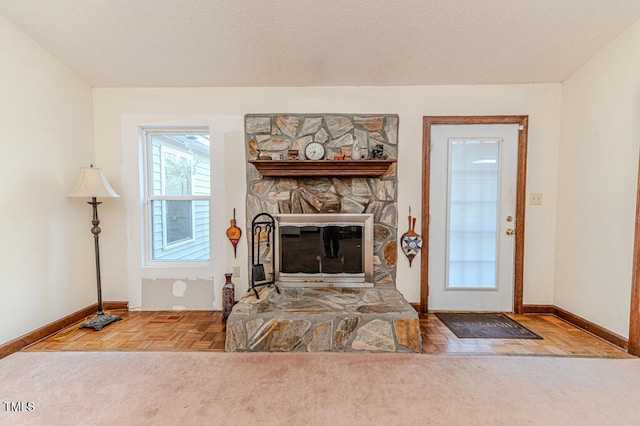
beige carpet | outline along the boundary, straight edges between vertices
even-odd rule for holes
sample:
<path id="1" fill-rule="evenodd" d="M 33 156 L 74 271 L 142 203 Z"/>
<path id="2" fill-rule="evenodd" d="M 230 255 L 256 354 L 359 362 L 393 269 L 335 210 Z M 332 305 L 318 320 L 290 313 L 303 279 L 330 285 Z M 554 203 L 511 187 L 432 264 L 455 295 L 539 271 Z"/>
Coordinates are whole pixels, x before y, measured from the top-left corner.
<path id="1" fill-rule="evenodd" d="M 0 360 L 0 424 L 15 425 L 41 424 L 58 425 L 90 424 L 183 425 L 419 425 L 640 425 L 640 360 L 586 359 L 582 358 L 430 356 L 406 354 L 346 354 L 326 353 L 304 354 L 249 353 L 48 352 L 22 352 Z M 32 411 L 10 411 L 6 404 L 15 402 L 31 403 Z"/>

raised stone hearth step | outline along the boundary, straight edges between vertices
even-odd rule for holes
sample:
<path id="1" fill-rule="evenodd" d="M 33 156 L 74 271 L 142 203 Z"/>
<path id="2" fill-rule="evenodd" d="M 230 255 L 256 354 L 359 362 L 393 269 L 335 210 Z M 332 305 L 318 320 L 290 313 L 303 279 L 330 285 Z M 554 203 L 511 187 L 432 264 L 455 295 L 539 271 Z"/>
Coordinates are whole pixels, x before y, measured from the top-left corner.
<path id="1" fill-rule="evenodd" d="M 422 352 L 422 346 L 418 314 L 396 289 L 390 288 L 281 288 L 280 295 L 271 287 L 262 287 L 259 300 L 250 292 L 234 307 L 227 321 L 225 351 L 277 351 L 316 352 L 325 351 L 348 352 Z"/>

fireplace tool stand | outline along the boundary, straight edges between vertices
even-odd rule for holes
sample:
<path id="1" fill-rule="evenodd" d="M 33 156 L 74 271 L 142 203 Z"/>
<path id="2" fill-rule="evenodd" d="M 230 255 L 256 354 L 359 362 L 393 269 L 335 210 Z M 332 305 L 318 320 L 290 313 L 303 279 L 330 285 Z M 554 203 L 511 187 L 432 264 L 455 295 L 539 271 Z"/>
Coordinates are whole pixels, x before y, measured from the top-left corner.
<path id="1" fill-rule="evenodd" d="M 257 287 L 273 285 L 278 293 L 281 293 L 275 281 L 275 272 L 274 268 L 275 262 L 275 240 L 274 236 L 275 230 L 275 220 L 269 213 L 260 213 L 253 218 L 252 223 L 252 234 L 251 241 L 252 245 L 251 252 L 252 263 L 251 276 L 251 285 L 249 291 L 253 290 L 256 298 L 260 299 Z M 264 265 L 266 259 L 271 267 L 268 280 Z"/>

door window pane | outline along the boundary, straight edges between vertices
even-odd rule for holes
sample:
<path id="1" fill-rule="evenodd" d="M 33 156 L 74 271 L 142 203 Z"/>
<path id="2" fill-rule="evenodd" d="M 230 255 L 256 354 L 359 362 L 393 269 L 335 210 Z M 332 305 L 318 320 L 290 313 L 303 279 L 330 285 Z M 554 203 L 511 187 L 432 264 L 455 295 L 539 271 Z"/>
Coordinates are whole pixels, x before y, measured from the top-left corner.
<path id="1" fill-rule="evenodd" d="M 447 251 L 447 288 L 484 288 L 493 289 L 497 287 L 496 275 L 497 257 L 496 245 L 497 239 L 497 219 L 498 209 L 500 140 L 449 140 L 449 188 L 448 195 L 449 201 Z"/>

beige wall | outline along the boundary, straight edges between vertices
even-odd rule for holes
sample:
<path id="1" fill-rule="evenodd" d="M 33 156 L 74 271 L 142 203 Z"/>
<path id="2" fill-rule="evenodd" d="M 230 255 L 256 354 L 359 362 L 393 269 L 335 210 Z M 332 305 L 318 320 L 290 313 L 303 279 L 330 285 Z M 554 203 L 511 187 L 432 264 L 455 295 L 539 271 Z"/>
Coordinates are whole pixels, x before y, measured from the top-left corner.
<path id="1" fill-rule="evenodd" d="M 543 206 L 526 206 L 526 225 L 524 302 L 528 304 L 554 304 L 627 337 L 640 124 L 640 21 L 560 85 L 279 88 L 108 89 L 92 89 L 0 15 L 0 140 L 4 149 L 0 213 L 3 225 L 3 243 L 0 249 L 2 277 L 0 284 L 0 340 L 1 344 L 95 302 L 95 279 L 88 207 L 82 200 L 65 198 L 80 168 L 94 161 L 101 166 L 122 198 L 107 201 L 101 206 L 104 300 L 131 300 L 133 309 L 140 303 L 143 273 L 139 259 L 139 228 L 136 124 L 144 123 L 212 124 L 217 151 L 216 166 L 224 170 L 224 179 L 215 187 L 214 235 L 223 235 L 234 206 L 243 229 L 245 185 L 242 116 L 248 113 L 281 112 L 313 113 L 332 112 L 398 114 L 400 118 L 399 141 L 398 206 L 401 218 L 410 205 L 420 227 L 422 117 L 426 115 L 485 115 L 524 114 L 530 116 L 527 190 L 544 194 Z M 200 278 L 216 280 L 213 305 L 219 309 L 222 274 L 235 265 L 242 266 L 242 278 L 235 279 L 238 295 L 246 290 L 246 235 L 242 238 L 236 261 L 225 238 L 216 237 L 213 266 L 199 271 L 156 272 L 149 278 Z M 413 303 L 419 300 L 419 256 L 411 269 L 400 252 L 396 287 Z"/>
<path id="2" fill-rule="evenodd" d="M 279 112 L 314 113 L 318 112 L 391 113 L 400 115 L 398 206 L 401 218 L 410 205 L 420 227 L 422 117 L 426 115 L 480 115 L 525 114 L 530 116 L 527 190 L 544 194 L 543 206 L 526 206 L 526 226 L 524 302 L 528 304 L 555 304 L 617 333 L 627 337 L 640 123 L 640 23 L 636 24 L 560 85 L 280 88 L 104 89 L 92 89 L 0 16 L 0 49 L 3 65 L 0 69 L 0 132 L 7 159 L 1 171 L 3 180 L 0 215 L 5 223 L 1 253 L 3 275 L 0 284 L 0 344 L 95 302 L 95 281 L 88 206 L 81 200 L 65 198 L 79 167 L 97 160 L 123 198 L 108 200 L 101 206 L 104 298 L 108 300 L 131 300 L 133 309 L 140 303 L 143 273 L 139 259 L 139 218 L 134 207 L 138 204 L 137 145 L 135 126 L 141 123 L 188 123 L 212 125 L 217 152 L 217 166 L 224 170 L 224 180 L 217 183 L 213 233 L 217 235 L 212 266 L 202 271 L 155 272 L 150 278 L 213 279 L 216 283 L 213 306 L 219 308 L 223 273 L 241 265 L 243 277 L 235 279 L 238 296 L 246 290 L 246 235 L 239 244 L 237 261 L 223 234 L 234 206 L 243 229 L 245 186 L 242 117 L 248 113 Z M 411 269 L 400 252 L 396 287 L 413 303 L 419 299 L 419 256 Z"/>
<path id="3" fill-rule="evenodd" d="M 638 22 L 565 81 L 562 88 L 562 118 L 559 170 L 557 228 L 554 298 L 555 304 L 623 336 L 628 336 L 638 157 L 638 146 L 640 142 L 640 22 Z"/>
<path id="4" fill-rule="evenodd" d="M 198 123 L 214 123 L 226 120 L 224 130 L 217 137 L 219 158 L 223 158 L 226 180 L 219 192 L 221 213 L 214 208 L 214 221 L 221 229 L 213 235 L 224 235 L 233 208 L 237 208 L 238 226 L 246 230 L 243 220 L 246 186 L 244 176 L 245 165 L 242 120 L 243 114 L 272 112 L 293 113 L 343 112 L 348 113 L 386 113 L 399 115 L 398 206 L 401 218 L 406 215 L 410 206 L 420 229 L 422 117 L 426 115 L 530 115 L 527 190 L 544 194 L 544 204 L 540 206 L 527 206 L 525 258 L 524 302 L 534 304 L 553 304 L 556 191 L 560 106 L 560 85 L 499 85 L 492 86 L 348 87 L 300 88 L 202 88 L 180 89 L 94 89 L 94 101 L 96 156 L 114 179 L 112 183 L 123 191 L 123 199 L 109 205 L 109 240 L 104 243 L 103 263 L 108 274 L 105 278 L 104 291 L 106 300 L 131 300 L 134 308 L 140 306 L 141 279 L 146 273 L 140 266 L 138 241 L 140 237 L 139 214 L 135 206 L 139 202 L 135 124 L 156 122 L 175 123 L 181 119 Z M 224 278 L 222 274 L 234 265 L 242 266 L 242 279 L 235 279 L 237 296 L 246 290 L 246 235 L 242 237 L 238 252 L 238 260 L 234 260 L 230 244 L 224 239 L 213 252 L 214 266 L 208 271 L 198 271 L 189 278 L 213 277 L 216 284 L 215 295 L 219 294 Z M 411 303 L 419 300 L 419 256 L 415 259 L 411 269 L 404 255 L 398 253 L 397 287 Z M 167 271 L 156 278 L 181 278 L 166 274 L 183 275 L 189 271 Z M 213 304 L 219 308 L 220 296 Z"/>
<path id="5" fill-rule="evenodd" d="M 0 169 L 0 222 L 2 226 L 2 243 L 0 249 L 0 343 L 4 343 L 96 302 L 95 271 L 89 207 L 80 200 L 66 198 L 65 194 L 72 186 L 80 167 L 93 162 L 92 89 L 0 15 L 0 140 L 3 160 Z"/>

